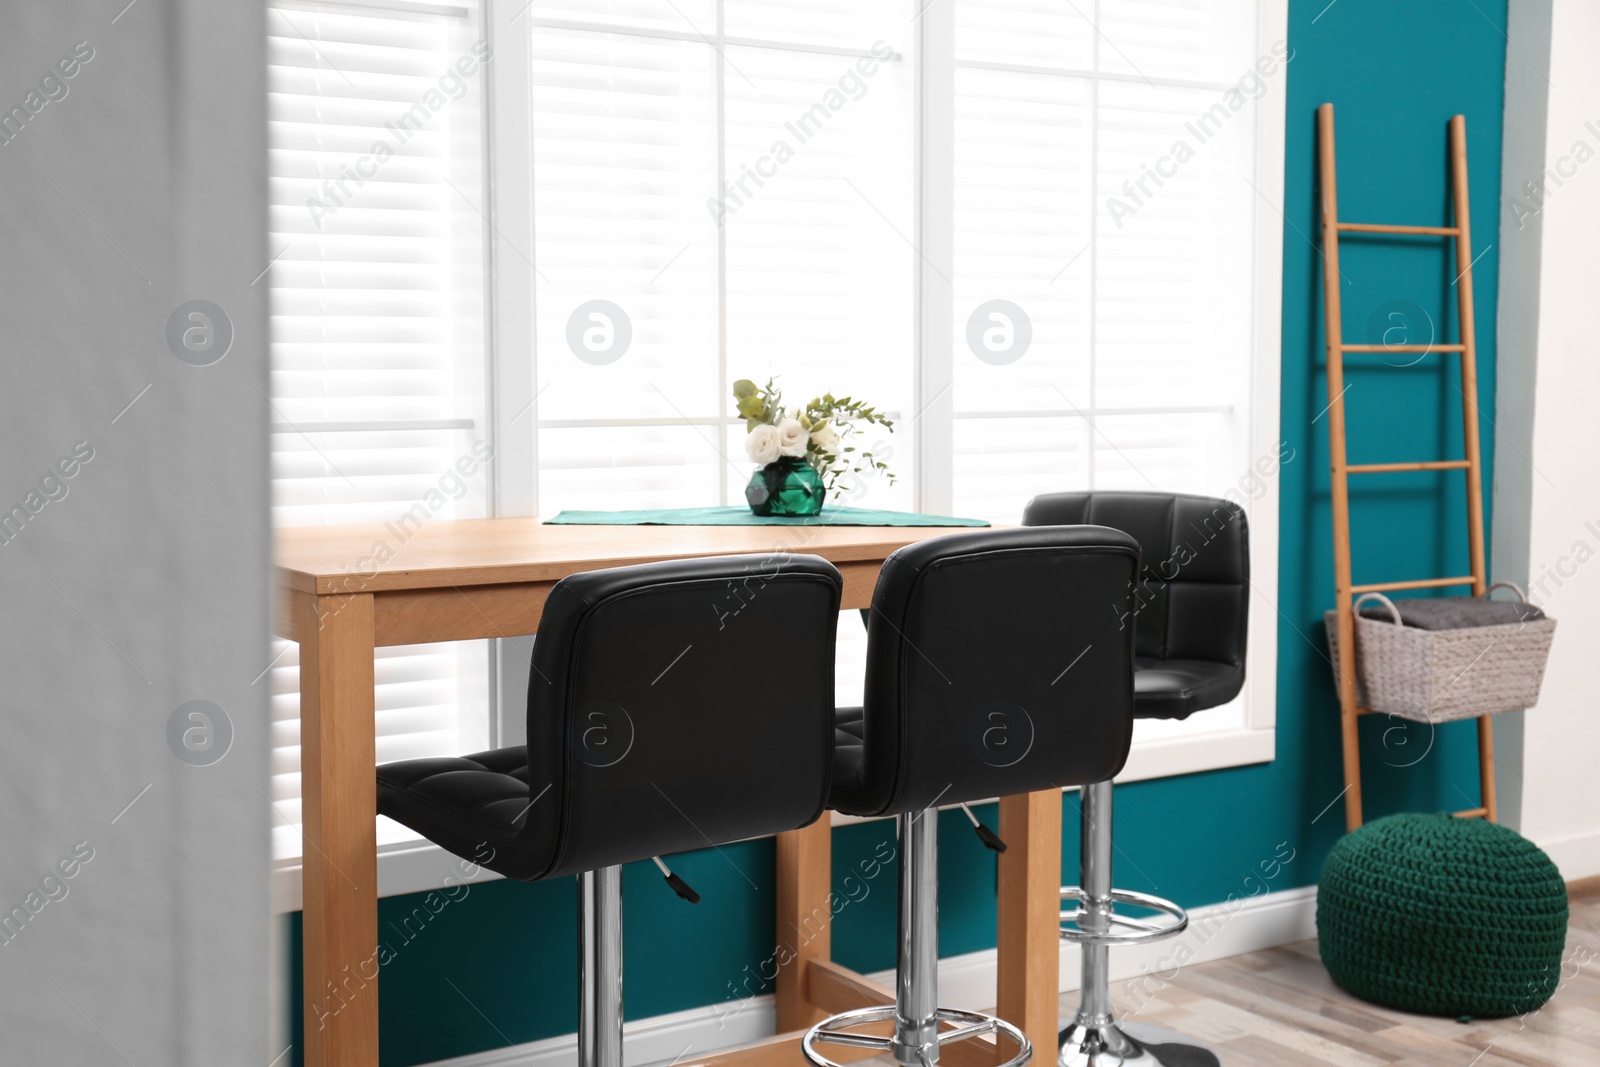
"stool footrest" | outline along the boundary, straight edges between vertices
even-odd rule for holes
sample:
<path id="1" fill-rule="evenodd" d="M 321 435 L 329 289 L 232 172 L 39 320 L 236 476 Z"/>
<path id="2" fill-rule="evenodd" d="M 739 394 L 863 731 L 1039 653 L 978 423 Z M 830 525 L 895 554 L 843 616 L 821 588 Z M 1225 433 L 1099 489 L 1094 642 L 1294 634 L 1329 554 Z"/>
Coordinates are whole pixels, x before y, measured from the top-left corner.
<path id="1" fill-rule="evenodd" d="M 1111 911 L 1100 917 L 1108 927 L 1103 930 L 1085 930 L 1079 925 L 1084 919 L 1093 917 L 1086 892 L 1080 886 L 1063 886 L 1060 892 L 1062 898 L 1076 901 L 1075 908 L 1060 911 L 1062 940 L 1079 944 L 1102 945 L 1123 945 L 1149 942 L 1176 935 L 1187 928 L 1188 918 L 1186 911 L 1173 902 L 1144 893 L 1113 889 L 1108 896 L 1112 904 L 1122 904 L 1144 908 L 1161 914 L 1149 917 L 1127 916 Z"/>
<path id="2" fill-rule="evenodd" d="M 892 1037 L 882 1035 L 857 1034 L 835 1029 L 819 1029 L 815 1031 L 817 1041 L 854 1047 L 871 1048 L 887 1051 L 892 1047 Z"/>
<path id="3" fill-rule="evenodd" d="M 815 1046 L 821 1042 L 888 1052 L 893 1051 L 894 1039 L 889 1035 L 848 1033 L 847 1028 L 873 1023 L 895 1022 L 897 1014 L 896 1005 L 883 1005 L 852 1010 L 832 1016 L 813 1026 L 802 1038 L 801 1047 L 806 1060 L 815 1067 L 845 1067 L 820 1053 Z M 941 1045 L 993 1033 L 1005 1036 L 1019 1047 L 1018 1054 L 997 1067 L 1024 1067 L 1032 1058 L 1031 1044 L 1018 1028 L 999 1018 L 980 1013 L 956 1009 L 938 1009 L 934 1016 L 937 1022 L 958 1024 L 952 1029 L 939 1033 L 937 1044 Z M 923 1047 L 917 1051 L 922 1064 L 936 1064 L 937 1048 Z"/>

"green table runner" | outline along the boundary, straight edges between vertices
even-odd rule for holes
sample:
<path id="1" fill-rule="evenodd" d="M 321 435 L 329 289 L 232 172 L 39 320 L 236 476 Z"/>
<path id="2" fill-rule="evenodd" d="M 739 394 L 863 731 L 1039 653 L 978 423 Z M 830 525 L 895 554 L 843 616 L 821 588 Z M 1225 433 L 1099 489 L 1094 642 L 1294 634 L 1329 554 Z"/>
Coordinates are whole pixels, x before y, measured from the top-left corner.
<path id="1" fill-rule="evenodd" d="M 986 520 L 848 507 L 824 507 L 820 515 L 807 517 L 757 516 L 744 506 L 612 511 L 591 511 L 565 510 L 544 522 L 550 524 L 607 525 L 664 525 L 731 526 L 757 525 L 798 526 L 832 525 L 841 526 L 942 527 L 985 527 L 991 525 Z"/>

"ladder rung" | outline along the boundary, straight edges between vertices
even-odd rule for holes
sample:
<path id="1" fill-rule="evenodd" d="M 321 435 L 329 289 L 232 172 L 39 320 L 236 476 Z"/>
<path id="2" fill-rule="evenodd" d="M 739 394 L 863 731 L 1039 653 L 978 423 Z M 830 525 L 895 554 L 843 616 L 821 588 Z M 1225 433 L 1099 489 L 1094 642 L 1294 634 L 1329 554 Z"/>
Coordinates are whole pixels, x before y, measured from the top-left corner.
<path id="1" fill-rule="evenodd" d="M 1346 465 L 1346 473 L 1378 473 L 1424 471 L 1438 471 L 1470 468 L 1470 463 L 1466 460 L 1451 460 L 1447 461 L 1435 461 Z"/>
<path id="2" fill-rule="evenodd" d="M 1459 344 L 1391 345 L 1377 344 L 1340 344 L 1339 349 L 1344 352 L 1364 353 L 1409 352 L 1425 353 L 1432 352 L 1457 353 L 1465 351 L 1465 345 Z"/>
<path id="3" fill-rule="evenodd" d="M 1339 231 L 1418 235 L 1455 236 L 1460 232 L 1458 228 L 1452 227 L 1419 226 L 1405 225 L 1351 223 L 1339 222 L 1336 227 Z"/>
<path id="4" fill-rule="evenodd" d="M 1487 818 L 1487 812 L 1485 808 L 1481 807 L 1466 809 L 1454 812 L 1454 816 L 1460 818 Z"/>
<path id="5" fill-rule="evenodd" d="M 1350 591 L 1353 596 L 1370 592 L 1381 592 L 1466 585 L 1473 585 L 1476 580 L 1472 575 L 1464 577 L 1425 579 L 1389 582 L 1352 586 Z"/>

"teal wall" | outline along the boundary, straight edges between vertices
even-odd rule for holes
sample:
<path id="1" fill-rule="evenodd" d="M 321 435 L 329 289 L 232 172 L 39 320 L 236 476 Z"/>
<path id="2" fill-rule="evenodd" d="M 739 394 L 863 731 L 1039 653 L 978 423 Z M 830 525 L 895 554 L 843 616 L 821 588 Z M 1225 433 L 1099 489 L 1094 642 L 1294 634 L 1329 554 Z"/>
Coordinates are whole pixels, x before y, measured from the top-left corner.
<path id="1" fill-rule="evenodd" d="M 1475 266 L 1482 407 L 1493 405 L 1500 141 L 1505 53 L 1505 0 L 1294 0 L 1290 14 L 1284 214 L 1282 435 L 1296 457 L 1282 468 L 1280 573 L 1275 606 L 1256 598 L 1252 611 L 1276 611 L 1278 622 L 1278 750 L 1271 764 L 1133 784 L 1117 790 L 1118 884 L 1196 906 L 1255 891 L 1265 863 L 1271 890 L 1311 884 L 1344 823 L 1342 805 L 1328 806 L 1342 789 L 1337 713 L 1320 614 L 1333 603 L 1326 418 L 1313 422 L 1325 406 L 1314 144 L 1314 108 L 1331 99 L 1338 116 L 1341 216 L 1354 221 L 1448 222 L 1444 123 L 1457 111 L 1468 116 L 1475 244 L 1484 253 Z M 382 901 L 379 929 L 396 950 L 381 974 L 382 1063 L 399 1067 L 569 1032 L 576 1028 L 574 882 L 549 884 L 487 883 L 441 909 L 408 941 L 403 920 L 424 904 L 421 894 Z M 726 1001 L 769 990 L 759 978 L 773 951 L 773 845 L 760 842 L 680 857 L 674 865 L 706 898 L 697 908 L 676 900 L 647 863 L 625 872 L 627 1015 L 630 1019 Z M 1451 474 L 1369 476 L 1352 491 L 1357 581 L 1466 573 L 1462 477 Z M 1387 367 L 1379 357 L 1351 357 L 1346 397 L 1354 463 L 1459 456 L 1460 402 L 1451 356 L 1433 355 L 1408 368 Z M 1440 239 L 1352 240 L 1343 242 L 1344 318 L 1347 341 L 1402 325 L 1427 341 L 1427 323 L 1452 324 L 1449 261 Z M 1362 727 L 1368 814 L 1466 807 L 1479 801 L 1472 725 L 1401 730 L 1375 717 Z M 894 868 L 865 879 L 861 865 L 892 840 L 891 823 L 842 827 L 833 835 L 836 888 L 845 904 L 834 922 L 834 958 L 863 972 L 893 966 Z M 995 863 L 956 813 L 941 821 L 941 952 L 947 956 L 994 946 Z M 299 1033 L 299 914 L 291 916 L 294 1028 Z M 1067 796 L 1064 856 L 1076 868 L 1076 797 Z M 1485 468 L 1492 470 L 1495 432 L 1489 417 L 1481 419 Z M 1279 869 L 1280 847 L 1286 841 L 1296 857 Z"/>

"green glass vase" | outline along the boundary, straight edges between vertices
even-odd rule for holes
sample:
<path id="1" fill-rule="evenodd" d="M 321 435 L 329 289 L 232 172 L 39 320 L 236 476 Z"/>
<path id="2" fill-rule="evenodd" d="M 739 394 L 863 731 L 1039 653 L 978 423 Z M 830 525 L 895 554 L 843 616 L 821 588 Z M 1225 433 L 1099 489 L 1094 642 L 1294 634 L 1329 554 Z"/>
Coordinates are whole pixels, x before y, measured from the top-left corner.
<path id="1" fill-rule="evenodd" d="M 759 516 L 782 516 L 805 517 L 819 514 L 823 505 L 825 490 L 821 475 L 804 459 L 784 458 L 756 470 L 747 485 L 745 495 L 753 513 Z"/>

